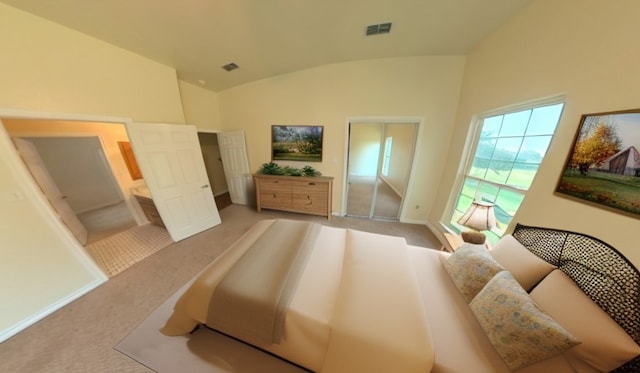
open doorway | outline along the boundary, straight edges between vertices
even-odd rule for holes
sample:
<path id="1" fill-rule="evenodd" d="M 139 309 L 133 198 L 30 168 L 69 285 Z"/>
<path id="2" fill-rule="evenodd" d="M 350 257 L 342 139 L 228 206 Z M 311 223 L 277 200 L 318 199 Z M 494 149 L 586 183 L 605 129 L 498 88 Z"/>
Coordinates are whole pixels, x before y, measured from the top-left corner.
<path id="1" fill-rule="evenodd" d="M 169 234 L 163 226 L 151 224 L 130 191 L 145 185 L 142 176 L 134 177 L 128 168 L 121 146 L 129 141 L 124 124 L 107 122 L 94 122 L 23 118 L 3 118 L 2 123 L 16 148 L 18 154 L 48 203 L 68 231 L 72 233 L 84 251 L 103 272 L 108 277 L 112 277 L 173 242 Z"/>
<path id="2" fill-rule="evenodd" d="M 60 193 L 61 198 L 68 204 L 73 213 L 82 223 L 87 232 L 87 241 L 80 244 L 87 245 L 147 222 L 142 212 L 138 210 L 130 194 L 123 192 L 140 185 L 144 182 L 135 180 L 130 176 L 118 147 L 118 142 L 128 142 L 125 126 L 121 124 L 37 119 L 11 118 L 3 118 L 2 122 L 8 134 L 14 139 L 21 139 L 31 144 L 42 161 L 43 170 L 51 179 Z"/>
<path id="3" fill-rule="evenodd" d="M 232 203 L 230 196 L 229 189 L 226 181 L 226 177 L 219 145 L 217 133 L 198 131 L 198 138 L 200 145 L 207 174 L 218 210 L 221 210 L 228 206 Z"/>
<path id="4" fill-rule="evenodd" d="M 346 215 L 355 217 L 399 221 L 412 167 L 419 122 L 394 122 L 382 121 L 353 121 L 349 123 L 348 136 L 348 143 L 346 193 Z"/>
<path id="5" fill-rule="evenodd" d="M 16 148 L 18 154 L 48 203 L 68 231 L 72 233 L 84 251 L 108 277 L 112 277 L 173 242 L 163 224 L 153 224 L 132 191 L 145 188 L 145 183 L 141 175 L 134 176 L 122 148 L 123 144 L 130 144 L 124 124 L 113 122 L 98 122 L 36 118 L 3 118 L 1 122 Z"/>
<path id="6" fill-rule="evenodd" d="M 37 137 L 20 137 L 19 139 L 31 143 L 41 158 L 43 165 L 71 208 L 87 231 L 87 245 L 134 227 L 137 225 L 132 213 L 125 202 L 124 197 L 111 170 L 100 140 L 99 136 L 79 136 L 75 137 L 57 136 L 53 137 L 45 136 Z"/>
<path id="7" fill-rule="evenodd" d="M 0 123 L 13 140 L 28 144 L 40 169 L 39 174 L 46 175 L 56 193 L 48 196 L 24 159 L 23 154 L 19 154 L 36 187 L 43 192 L 42 196 L 67 231 L 73 234 L 79 244 L 109 278 L 173 242 L 220 223 L 212 188 L 207 181 L 207 172 L 202 162 L 206 147 L 199 147 L 195 127 L 158 124 L 135 124 L 110 118 L 105 121 L 78 118 L 72 115 L 69 120 L 19 114 L 3 117 Z M 150 150 L 148 135 L 153 139 L 176 139 L 180 144 L 162 144 L 163 148 Z M 179 185 L 180 190 L 171 189 L 169 198 L 164 188 L 170 180 L 169 185 Z M 143 168 L 134 172 L 133 164 L 144 160 Z M 139 142 L 135 158 L 131 147 L 135 140 Z M 224 192 L 226 187 L 217 181 L 211 184 Z M 56 208 L 51 199 L 58 200 L 65 209 Z M 155 215 L 150 217 L 147 204 L 152 205 Z M 117 243 L 117 250 L 104 242 Z M 145 171 L 149 179 L 143 179 L 141 171 Z M 61 213 L 74 219 L 63 219 Z M 111 259 L 121 263 L 112 266 Z M 110 252 L 103 255 L 106 246 Z M 213 155 L 219 164 L 219 156 Z M 39 152 L 44 153 L 44 162 Z M 225 179 L 223 172 L 220 180 Z"/>

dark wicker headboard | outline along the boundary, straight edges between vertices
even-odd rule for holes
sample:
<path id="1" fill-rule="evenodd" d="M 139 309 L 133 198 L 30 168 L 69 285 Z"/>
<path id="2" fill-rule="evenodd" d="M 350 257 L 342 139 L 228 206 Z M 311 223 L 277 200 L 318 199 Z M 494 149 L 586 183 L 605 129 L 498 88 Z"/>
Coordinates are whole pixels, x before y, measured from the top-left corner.
<path id="1" fill-rule="evenodd" d="M 539 257 L 556 266 L 566 274 L 597 304 L 617 322 L 632 338 L 636 343 L 640 344 L 640 273 L 636 267 L 616 249 L 601 240 L 584 234 L 562 230 L 528 226 L 517 224 L 512 236 Z M 632 361 L 617 369 L 616 372 L 640 372 L 640 356 Z"/>

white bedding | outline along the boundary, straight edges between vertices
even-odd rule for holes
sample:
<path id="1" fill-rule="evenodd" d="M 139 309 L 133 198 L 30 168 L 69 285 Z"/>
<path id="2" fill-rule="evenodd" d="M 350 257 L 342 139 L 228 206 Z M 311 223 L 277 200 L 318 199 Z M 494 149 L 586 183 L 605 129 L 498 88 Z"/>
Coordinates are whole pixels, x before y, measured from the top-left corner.
<path id="1" fill-rule="evenodd" d="M 330 333 L 329 323 L 341 277 L 346 230 L 323 226 L 316 245 L 312 252 L 295 294 L 291 301 L 285 320 L 283 340 L 280 344 L 267 345 L 257 340 L 245 341 L 314 371 L 319 371 L 323 363 Z M 181 335 L 189 333 L 197 325 L 206 323 L 210 297 L 216 284 L 221 281 L 225 274 L 242 255 L 272 224 L 274 220 L 262 220 L 257 223 L 227 250 L 206 267 L 176 304 L 173 314 L 161 331 L 167 335 Z"/>
<path id="2" fill-rule="evenodd" d="M 286 315 L 282 343 L 268 345 L 249 338 L 245 341 L 311 370 L 324 373 L 374 371 L 455 373 L 459 372 L 494 373 L 509 372 L 483 331 L 463 297 L 441 265 L 448 253 L 405 244 L 402 238 L 323 226 Z M 163 330 L 168 335 L 186 334 L 198 324 L 206 323 L 208 300 L 217 282 L 250 245 L 272 224 L 274 220 L 264 220 L 259 222 L 239 240 L 206 268 L 176 305 L 174 313 Z M 520 373 L 549 372 L 573 372 L 564 356 L 560 356 L 524 368 Z"/>
<path id="3" fill-rule="evenodd" d="M 331 373 L 340 372 L 367 371 L 369 366 L 404 366 L 404 372 L 425 372 L 430 370 L 433 360 L 430 336 L 418 296 L 417 284 L 412 272 L 404 238 L 379 235 L 323 226 L 285 318 L 283 337 L 281 344 L 266 344 L 250 338 L 242 338 L 247 342 L 314 371 Z M 180 335 L 188 333 L 198 324 L 205 324 L 210 295 L 217 284 L 232 265 L 274 221 L 264 220 L 259 222 L 239 240 L 206 268 L 176 304 L 173 314 L 161 332 L 169 335 Z M 384 296 L 383 286 L 396 293 L 396 300 L 390 303 Z M 396 274 L 388 271 L 391 267 L 395 268 Z M 345 265 L 349 272 L 343 272 Z"/>

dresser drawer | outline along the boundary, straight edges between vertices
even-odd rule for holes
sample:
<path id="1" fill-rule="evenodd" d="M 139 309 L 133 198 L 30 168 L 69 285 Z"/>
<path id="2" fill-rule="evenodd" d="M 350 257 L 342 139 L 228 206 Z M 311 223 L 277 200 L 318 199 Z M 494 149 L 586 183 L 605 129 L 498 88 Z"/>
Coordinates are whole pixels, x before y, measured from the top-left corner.
<path id="1" fill-rule="evenodd" d="M 325 194 L 326 199 L 326 194 L 328 190 L 329 183 L 325 182 L 305 181 L 291 181 L 292 193 L 318 193 Z"/>
<path id="2" fill-rule="evenodd" d="M 291 193 L 275 192 L 266 192 L 262 189 L 260 192 L 260 199 L 261 207 L 265 208 L 280 209 L 285 209 L 290 207 L 292 203 L 292 197 Z"/>
<path id="3" fill-rule="evenodd" d="M 260 193 L 291 193 L 292 189 L 292 184 L 289 180 L 267 179 L 261 179 L 259 182 L 259 187 Z"/>
<path id="4" fill-rule="evenodd" d="M 292 204 L 293 208 L 302 212 L 313 214 L 323 215 L 327 215 L 328 211 L 328 204 L 327 197 L 326 193 L 322 192 L 309 192 L 307 193 L 293 193 Z"/>

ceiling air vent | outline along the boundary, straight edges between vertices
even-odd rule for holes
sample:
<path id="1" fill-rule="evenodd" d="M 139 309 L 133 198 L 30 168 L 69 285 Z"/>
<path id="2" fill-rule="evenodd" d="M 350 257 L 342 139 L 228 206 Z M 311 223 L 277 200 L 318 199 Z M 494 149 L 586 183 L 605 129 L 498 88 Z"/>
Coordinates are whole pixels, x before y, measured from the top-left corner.
<path id="1" fill-rule="evenodd" d="M 380 24 L 372 25 L 367 26 L 366 31 L 366 36 L 381 34 L 389 33 L 391 29 L 392 23 L 384 23 Z"/>
<path id="2" fill-rule="evenodd" d="M 223 69 L 227 71 L 231 71 L 236 69 L 240 67 L 235 63 L 230 63 L 223 66 L 222 67 Z"/>

